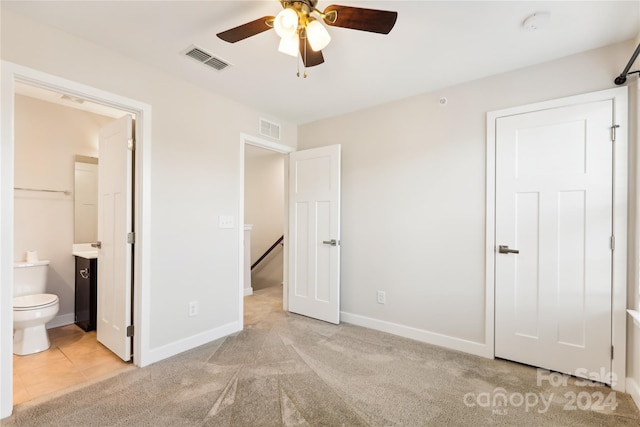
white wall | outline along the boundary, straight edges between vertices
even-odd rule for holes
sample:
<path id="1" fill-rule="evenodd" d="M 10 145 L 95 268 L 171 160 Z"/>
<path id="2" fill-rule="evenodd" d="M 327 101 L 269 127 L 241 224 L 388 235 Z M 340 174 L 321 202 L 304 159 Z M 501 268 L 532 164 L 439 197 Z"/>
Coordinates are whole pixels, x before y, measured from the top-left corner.
<path id="1" fill-rule="evenodd" d="M 14 261 L 22 260 L 24 251 L 37 250 L 40 258 L 51 260 L 48 272 L 47 292 L 58 295 L 61 303 L 57 318 L 48 323 L 49 327 L 73 323 L 74 315 L 75 261 L 71 251 L 74 240 L 74 167 L 75 155 L 80 155 L 97 157 L 98 133 L 100 128 L 114 119 L 17 94 L 15 101 L 15 123 L 14 186 L 27 188 L 70 191 L 69 195 L 58 193 L 19 191 L 14 192 Z"/>
<path id="2" fill-rule="evenodd" d="M 613 87 L 613 79 L 622 70 L 635 46 L 630 41 L 547 63 L 467 83 L 355 113 L 304 125 L 299 128 L 299 149 L 334 144 L 342 144 L 342 318 L 377 328 L 390 329 L 432 342 L 468 351 L 485 345 L 485 158 L 486 112 Z M 386 305 L 376 304 L 376 290 L 386 291 Z M 444 105 L 438 101 L 444 96 L 449 101 Z"/>
<path id="3" fill-rule="evenodd" d="M 144 343 L 155 357 L 166 357 L 219 336 L 221 331 L 240 327 L 240 284 L 239 229 L 218 229 L 218 215 L 232 215 L 237 226 L 244 222 L 239 216 L 240 172 L 240 134 L 258 135 L 259 118 L 266 114 L 238 102 L 208 91 L 90 42 L 33 21 L 3 9 L 1 15 L 1 59 L 151 105 L 152 109 L 150 163 L 145 166 L 150 178 L 150 208 L 144 219 L 149 226 L 149 300 L 144 302 L 149 308 L 149 331 Z M 297 127 L 283 120 L 277 120 L 281 125 L 281 145 L 296 147 Z M 9 398 L 10 381 L 4 368 L 1 374 L 3 414 Z M 199 301 L 199 316 L 188 317 L 188 301 Z M 11 362 L 6 356 L 6 347 L 2 347 L 2 364 Z M 8 305 L 4 298 L 0 300 L 3 310 Z M 1 288 L 10 284 L 0 283 Z"/>

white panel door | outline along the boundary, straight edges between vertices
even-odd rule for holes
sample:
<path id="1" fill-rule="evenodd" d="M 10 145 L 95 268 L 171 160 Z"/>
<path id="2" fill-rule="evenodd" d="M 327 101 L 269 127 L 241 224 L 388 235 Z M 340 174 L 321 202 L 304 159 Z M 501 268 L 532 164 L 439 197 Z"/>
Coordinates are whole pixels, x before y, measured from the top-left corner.
<path id="1" fill-rule="evenodd" d="M 496 125 L 496 267 L 495 356 L 551 370 L 588 378 L 591 373 L 610 373 L 611 366 L 612 224 L 612 148 L 611 131 L 613 112 L 613 101 L 602 101 L 522 114 L 498 119 Z M 500 244 L 520 253 L 500 251 Z M 602 382 L 611 382 L 607 374 Z"/>
<path id="2" fill-rule="evenodd" d="M 129 148 L 132 136 L 132 118 L 128 115 L 113 122 L 101 129 L 99 136 L 99 163 L 98 238 L 101 243 L 98 259 L 97 310 L 97 339 L 126 362 L 131 359 L 131 338 L 127 336 L 127 326 L 131 325 L 131 289 L 132 247 L 127 242 L 127 234 L 132 231 L 132 152 Z"/>
<path id="3" fill-rule="evenodd" d="M 289 171 L 289 311 L 332 323 L 339 324 L 340 298 L 340 144 L 290 153 Z"/>

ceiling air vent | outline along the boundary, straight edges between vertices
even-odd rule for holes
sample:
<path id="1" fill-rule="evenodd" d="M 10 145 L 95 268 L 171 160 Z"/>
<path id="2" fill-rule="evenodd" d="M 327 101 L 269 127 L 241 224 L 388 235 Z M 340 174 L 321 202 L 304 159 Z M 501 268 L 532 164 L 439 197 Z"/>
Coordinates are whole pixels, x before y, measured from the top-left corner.
<path id="1" fill-rule="evenodd" d="M 260 120 L 260 134 L 274 139 L 280 140 L 280 125 L 266 120 L 262 118 Z"/>
<path id="2" fill-rule="evenodd" d="M 185 55 L 203 64 L 220 71 L 224 69 L 230 65 L 230 64 L 226 62 L 219 58 L 214 57 L 213 55 L 195 46 L 191 46 L 186 50 L 184 52 Z"/>

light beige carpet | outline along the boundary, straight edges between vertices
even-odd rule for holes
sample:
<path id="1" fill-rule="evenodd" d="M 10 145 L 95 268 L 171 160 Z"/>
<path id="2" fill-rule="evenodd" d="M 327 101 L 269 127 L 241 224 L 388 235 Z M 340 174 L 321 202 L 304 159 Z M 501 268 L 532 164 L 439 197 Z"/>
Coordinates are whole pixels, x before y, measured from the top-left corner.
<path id="1" fill-rule="evenodd" d="M 366 426 L 640 426 L 640 414 L 629 396 L 599 385 L 586 385 L 575 379 L 553 374 L 541 374 L 534 368 L 499 360 L 489 360 L 346 324 L 336 326 L 281 311 L 281 290 L 278 286 L 259 291 L 245 299 L 246 326 L 244 331 L 150 366 L 130 371 L 93 385 L 42 402 L 19 405 L 11 418 L 2 421 L 3 426 Z"/>

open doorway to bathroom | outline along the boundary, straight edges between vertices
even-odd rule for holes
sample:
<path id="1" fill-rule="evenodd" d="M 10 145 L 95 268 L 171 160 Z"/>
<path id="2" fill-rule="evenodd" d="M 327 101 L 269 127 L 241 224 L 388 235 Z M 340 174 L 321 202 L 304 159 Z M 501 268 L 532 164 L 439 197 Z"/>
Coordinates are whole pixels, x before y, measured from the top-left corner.
<path id="1" fill-rule="evenodd" d="M 131 284 L 132 310 L 122 310 L 122 315 L 128 313 L 132 316 L 129 321 L 135 330 L 132 340 L 133 365 L 143 367 L 157 360 L 150 348 L 149 340 L 150 330 L 149 300 L 150 286 L 149 268 L 150 262 L 150 243 L 152 235 L 149 219 L 151 209 L 150 200 L 150 182 L 152 105 L 137 100 L 15 64 L 3 61 L 1 71 L 0 90 L 0 153 L 0 231 L 2 235 L 0 253 L 0 346 L 0 418 L 8 417 L 13 412 L 13 397 L 14 393 L 12 339 L 13 315 L 12 304 L 13 288 L 12 284 L 14 260 L 20 258 L 21 254 L 14 254 L 13 240 L 14 228 L 14 149 L 15 87 L 16 83 L 23 83 L 94 103 L 115 108 L 136 116 L 135 129 L 135 156 L 133 160 L 135 175 L 133 181 L 134 194 L 132 215 L 135 234 L 135 244 L 129 245 L 136 268 L 131 273 Z M 122 335 L 127 335 L 132 328 L 126 328 Z"/>
<path id="2" fill-rule="evenodd" d="M 14 206 L 13 243 L 14 261 L 20 261 L 27 252 L 50 261 L 46 292 L 58 295 L 60 308 L 56 317 L 47 324 L 51 346 L 48 350 L 24 356 L 13 355 L 13 403 L 17 404 L 102 378 L 133 367 L 113 354 L 97 340 L 95 326 L 88 321 L 88 312 L 95 309 L 88 300 L 80 304 L 82 298 L 77 289 L 77 272 L 78 258 L 73 255 L 79 246 L 88 246 L 97 241 L 97 195 L 98 135 L 101 128 L 128 113 L 67 95 L 17 82 L 15 88 L 14 143 Z M 93 256 L 87 255 L 83 260 L 89 260 Z"/>

